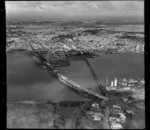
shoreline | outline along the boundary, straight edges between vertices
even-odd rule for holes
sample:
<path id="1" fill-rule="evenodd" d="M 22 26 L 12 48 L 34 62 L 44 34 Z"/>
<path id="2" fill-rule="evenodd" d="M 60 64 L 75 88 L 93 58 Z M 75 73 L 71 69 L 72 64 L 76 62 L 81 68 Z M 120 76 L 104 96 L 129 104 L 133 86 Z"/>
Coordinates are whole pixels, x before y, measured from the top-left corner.
<path id="1" fill-rule="evenodd" d="M 19 54 L 20 52 L 20 54 L 24 53 L 22 54 L 30 53 L 28 51 L 30 50 L 22 49 L 9 49 L 11 50 L 7 50 L 6 53 L 7 55 L 7 53 L 10 54 Z M 138 52 L 134 51 L 136 52 L 132 51 L 121 51 L 123 52 L 120 51 L 118 52 L 116 52 L 112 54 L 107 54 L 108 55 L 119 54 L 123 54 L 127 53 L 132 54 L 143 54 L 144 56 L 145 52 Z M 92 50 L 92 52 L 96 54 L 99 53 L 106 54 L 106 52 L 105 50 Z M 62 52 L 64 52 L 63 50 Z M 18 52 L 18 50 L 19 50 L 19 51 Z"/>

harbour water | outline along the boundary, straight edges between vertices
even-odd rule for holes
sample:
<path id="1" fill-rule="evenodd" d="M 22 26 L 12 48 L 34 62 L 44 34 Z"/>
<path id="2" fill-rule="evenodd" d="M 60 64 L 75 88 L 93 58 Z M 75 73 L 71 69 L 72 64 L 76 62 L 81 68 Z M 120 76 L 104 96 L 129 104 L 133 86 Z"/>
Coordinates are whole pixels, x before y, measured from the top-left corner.
<path id="1" fill-rule="evenodd" d="M 37 67 L 34 63 L 33 59 L 30 57 L 24 54 L 7 54 L 7 100 L 10 101 L 34 100 L 47 100 L 52 99 L 56 101 L 63 100 L 77 101 L 80 100 L 88 100 L 74 93 L 61 83 L 54 79 L 48 71 Z M 145 77 L 144 76 L 144 55 L 140 54 L 125 53 L 127 54 L 123 54 L 107 55 L 103 54 L 99 57 L 97 57 L 93 59 L 88 59 L 93 68 L 98 76 L 98 78 L 103 82 L 101 83 L 106 84 L 106 80 L 108 76 L 109 82 L 116 77 L 119 79 L 120 78 L 131 78 L 136 79 Z M 97 85 L 84 61 L 70 61 L 70 66 L 62 67 L 57 68 L 61 73 L 82 86 L 90 89 L 94 91 L 99 92 Z"/>

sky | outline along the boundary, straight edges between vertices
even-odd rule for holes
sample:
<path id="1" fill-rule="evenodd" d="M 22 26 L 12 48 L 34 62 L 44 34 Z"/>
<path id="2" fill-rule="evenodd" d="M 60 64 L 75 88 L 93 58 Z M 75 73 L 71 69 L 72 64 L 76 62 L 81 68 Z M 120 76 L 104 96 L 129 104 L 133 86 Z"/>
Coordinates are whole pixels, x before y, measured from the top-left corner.
<path id="1" fill-rule="evenodd" d="M 104 17 L 127 16 L 137 16 L 144 17 L 144 1 L 7 1 L 5 2 L 6 12 L 6 18 L 10 18 L 27 19 L 42 19 L 44 20 L 56 18 L 82 18 L 86 17 L 89 18 Z"/>

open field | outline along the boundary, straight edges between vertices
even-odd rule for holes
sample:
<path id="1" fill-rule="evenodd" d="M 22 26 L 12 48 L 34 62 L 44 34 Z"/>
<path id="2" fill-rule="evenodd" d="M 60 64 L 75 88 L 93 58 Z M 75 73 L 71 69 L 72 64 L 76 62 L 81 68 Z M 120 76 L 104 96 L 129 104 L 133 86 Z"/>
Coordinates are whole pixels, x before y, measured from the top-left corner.
<path id="1" fill-rule="evenodd" d="M 50 104 L 46 103 L 42 103 L 27 101 L 29 102 L 8 103 L 7 106 L 7 128 L 37 128 L 62 129 L 74 129 L 78 128 L 85 129 L 103 129 L 104 127 L 102 121 L 97 120 L 93 120 L 91 116 L 86 113 L 88 113 L 89 109 L 85 112 L 86 114 L 81 116 L 78 120 L 78 122 L 75 122 L 75 117 L 77 116 L 75 113 L 77 107 L 73 106 L 72 107 L 60 106 L 56 109 L 55 105 Z M 137 129 L 141 129 L 145 128 L 145 121 L 144 116 L 145 118 L 144 112 L 134 116 L 132 119 L 128 118 L 124 124 L 123 128 Z M 93 111 L 92 109 L 91 112 Z"/>

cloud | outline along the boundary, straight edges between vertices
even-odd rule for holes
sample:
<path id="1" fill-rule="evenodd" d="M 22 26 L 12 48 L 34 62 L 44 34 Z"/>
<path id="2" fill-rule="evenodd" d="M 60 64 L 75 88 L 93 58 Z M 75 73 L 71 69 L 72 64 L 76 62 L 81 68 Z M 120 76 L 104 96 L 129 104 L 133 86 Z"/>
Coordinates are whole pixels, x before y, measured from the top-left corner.
<path id="1" fill-rule="evenodd" d="M 102 2 L 98 4 L 98 8 L 105 10 L 111 11 L 116 9 L 111 1 L 103 2 L 105 1 Z"/>
<path id="2" fill-rule="evenodd" d="M 6 15 L 14 14 L 16 15 L 20 15 L 24 14 L 28 15 L 28 13 L 34 14 L 33 15 L 33 16 L 38 15 L 48 15 L 50 18 L 50 15 L 55 16 L 73 16 L 71 17 L 78 16 L 93 16 L 110 15 L 114 16 L 117 15 L 139 15 L 143 16 L 144 10 L 144 2 L 142 1 L 138 2 L 140 1 L 6 1 Z"/>
<path id="3" fill-rule="evenodd" d="M 41 9 L 45 9 L 48 8 L 44 5 L 40 5 L 39 8 Z"/>

